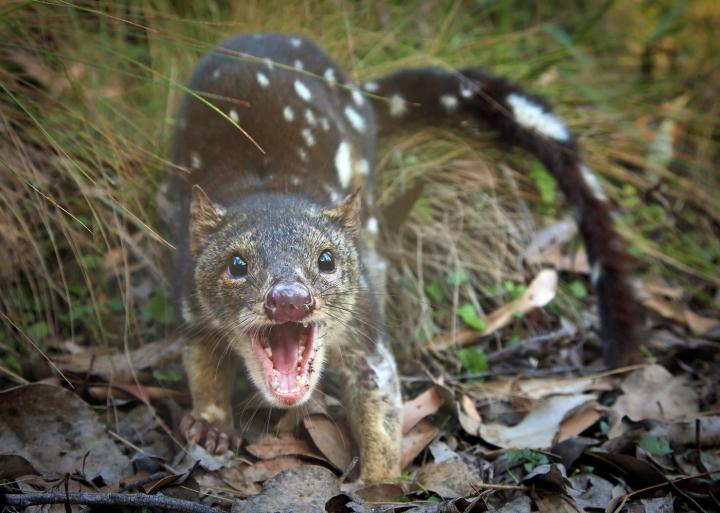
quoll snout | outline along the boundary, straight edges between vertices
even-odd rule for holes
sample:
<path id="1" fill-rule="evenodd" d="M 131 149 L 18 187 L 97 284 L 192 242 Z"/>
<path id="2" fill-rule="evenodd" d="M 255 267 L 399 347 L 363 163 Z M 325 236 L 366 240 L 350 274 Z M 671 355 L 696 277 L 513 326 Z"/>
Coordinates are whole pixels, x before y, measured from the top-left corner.
<path id="1" fill-rule="evenodd" d="M 313 310 L 315 306 L 315 301 L 309 289 L 304 285 L 298 282 L 278 282 L 266 293 L 264 309 L 269 319 L 280 322 L 299 321 L 308 316 Z"/>

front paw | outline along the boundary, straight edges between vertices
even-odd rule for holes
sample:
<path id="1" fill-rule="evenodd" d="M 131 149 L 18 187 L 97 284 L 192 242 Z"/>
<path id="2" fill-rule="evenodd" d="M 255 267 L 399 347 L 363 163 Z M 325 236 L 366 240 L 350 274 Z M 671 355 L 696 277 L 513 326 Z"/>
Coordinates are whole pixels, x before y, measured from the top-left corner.
<path id="1" fill-rule="evenodd" d="M 180 426 L 181 433 L 188 443 L 197 444 L 204 448 L 208 453 L 220 455 L 230 451 L 236 452 L 239 448 L 241 444 L 241 438 L 232 428 L 226 427 L 221 427 L 213 424 L 202 418 L 197 418 L 190 414 L 186 414 L 181 421 Z"/>

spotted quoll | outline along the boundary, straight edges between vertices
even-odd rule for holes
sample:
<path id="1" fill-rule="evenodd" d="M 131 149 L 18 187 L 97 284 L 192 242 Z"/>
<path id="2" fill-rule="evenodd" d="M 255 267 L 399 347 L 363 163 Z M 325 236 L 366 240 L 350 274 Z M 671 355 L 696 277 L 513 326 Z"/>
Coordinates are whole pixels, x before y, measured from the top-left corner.
<path id="1" fill-rule="evenodd" d="M 325 367 L 330 367 L 344 382 L 344 403 L 360 450 L 362 480 L 373 481 L 392 479 L 400 473 L 401 398 L 395 362 L 389 350 L 383 320 L 385 262 L 377 247 L 382 218 L 376 210 L 374 176 L 377 131 L 415 124 L 448 124 L 463 128 L 481 126 L 495 130 L 501 138 L 534 154 L 555 177 L 574 213 L 592 265 L 592 282 L 597 292 L 606 359 L 611 364 L 624 363 L 637 353 L 639 311 L 627 278 L 627 256 L 612 224 L 609 202 L 593 172 L 581 160 L 577 143 L 565 123 L 539 98 L 502 79 L 473 67 L 451 71 L 435 68 L 408 69 L 360 85 L 349 82 L 341 69 L 314 42 L 301 37 L 272 34 L 251 34 L 228 39 L 205 56 L 194 71 L 177 118 L 171 158 L 178 170 L 171 187 L 177 222 L 176 297 L 190 340 L 184 356 L 194 407 L 180 427 L 186 438 L 213 452 L 225 452 L 239 441 L 234 434 L 230 389 L 238 374 L 244 371 L 268 404 L 280 408 L 298 407 L 311 399 Z"/>

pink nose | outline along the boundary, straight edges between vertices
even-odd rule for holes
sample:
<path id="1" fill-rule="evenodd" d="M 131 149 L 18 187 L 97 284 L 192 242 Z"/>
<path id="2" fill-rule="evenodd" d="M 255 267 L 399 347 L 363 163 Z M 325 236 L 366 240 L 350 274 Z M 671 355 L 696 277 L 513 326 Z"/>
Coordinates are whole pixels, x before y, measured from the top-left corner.
<path id="1" fill-rule="evenodd" d="M 314 308 L 314 300 L 308 288 L 297 282 L 280 282 L 272 287 L 265 296 L 265 312 L 269 319 L 280 322 L 298 321 L 309 315 Z"/>

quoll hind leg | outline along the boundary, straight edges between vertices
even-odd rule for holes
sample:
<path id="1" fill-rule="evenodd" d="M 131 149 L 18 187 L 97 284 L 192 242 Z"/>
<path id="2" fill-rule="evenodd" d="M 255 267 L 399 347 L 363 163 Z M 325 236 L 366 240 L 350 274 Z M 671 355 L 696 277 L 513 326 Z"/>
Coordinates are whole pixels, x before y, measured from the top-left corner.
<path id="1" fill-rule="evenodd" d="M 235 368 L 233 355 L 228 355 L 213 351 L 200 341 L 195 340 L 189 344 L 183 354 L 183 363 L 187 373 L 193 402 L 193 411 L 182 419 L 180 429 L 182 435 L 188 442 L 200 444 L 210 453 L 221 454 L 230 450 L 238 450 L 241 441 L 233 427 L 231 396 Z"/>
<path id="2" fill-rule="evenodd" d="M 392 481 L 400 475 L 402 411 L 402 402 L 395 361 L 388 349 L 381 344 L 377 344 L 370 353 L 344 353 L 340 359 L 343 370 L 348 421 L 351 426 L 359 448 L 361 469 L 360 479 L 366 482 Z"/>

